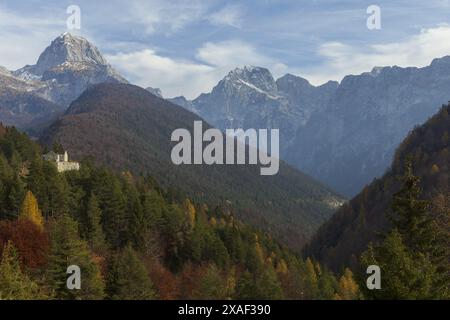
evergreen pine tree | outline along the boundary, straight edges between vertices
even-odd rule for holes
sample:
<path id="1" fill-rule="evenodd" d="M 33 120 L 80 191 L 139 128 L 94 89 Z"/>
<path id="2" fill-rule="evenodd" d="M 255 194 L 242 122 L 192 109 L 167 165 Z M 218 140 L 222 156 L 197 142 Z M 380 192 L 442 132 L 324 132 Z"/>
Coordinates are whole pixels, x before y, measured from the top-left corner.
<path id="1" fill-rule="evenodd" d="M 264 300 L 278 300 L 283 299 L 283 292 L 279 281 L 276 273 L 272 266 L 267 266 L 261 276 L 257 278 L 257 294 L 256 298 Z"/>
<path id="2" fill-rule="evenodd" d="M 361 257 L 362 266 L 364 271 L 369 265 L 376 265 L 381 268 L 382 284 L 382 290 L 365 290 L 365 297 L 370 298 L 393 299 L 430 299 L 442 297 L 443 292 L 438 292 L 432 288 L 439 287 L 440 277 L 433 262 L 438 260 L 439 251 L 439 245 L 436 240 L 438 232 L 431 218 L 428 201 L 421 200 L 420 178 L 413 175 L 411 161 L 408 160 L 403 178 L 403 188 L 394 195 L 392 206 L 394 214 L 390 216 L 393 224 L 393 229 L 386 237 L 381 245 L 375 247 L 371 245 Z"/>
<path id="3" fill-rule="evenodd" d="M 242 275 L 238 281 L 236 291 L 237 298 L 241 300 L 276 300 L 283 299 L 284 296 L 282 288 L 275 271 L 272 266 L 266 266 L 261 274 L 252 274 L 247 271 Z"/>
<path id="4" fill-rule="evenodd" d="M 153 288 L 153 284 L 145 267 L 135 251 L 128 245 L 112 258 L 108 266 L 107 293 L 109 298 L 115 300 L 151 300 L 156 299 L 156 294 Z"/>
<path id="5" fill-rule="evenodd" d="M 17 251 L 14 247 L 11 242 L 8 242 L 3 249 L 2 258 L 0 264 L 0 300 L 33 300 L 44 299 L 45 297 L 41 292 L 39 286 L 33 281 L 21 270 Z"/>
<path id="6" fill-rule="evenodd" d="M 332 273 L 326 270 L 324 270 L 321 274 L 318 280 L 318 290 L 320 294 L 320 298 L 324 300 L 331 300 L 335 298 L 335 295 L 338 285 L 336 280 Z"/>
<path id="7" fill-rule="evenodd" d="M 78 227 L 77 222 L 67 215 L 62 215 L 51 223 L 50 233 L 51 247 L 47 271 L 47 278 L 58 299 L 67 299 L 96 300 L 103 299 L 104 295 L 104 284 L 98 264 L 93 261 L 86 242 L 79 238 Z M 67 268 L 72 265 L 80 267 L 81 271 L 81 290 L 68 290 L 67 285 Z"/>
<path id="8" fill-rule="evenodd" d="M 140 201 L 139 195 L 136 188 L 127 185 L 125 192 L 127 198 L 126 205 L 126 211 L 128 214 L 128 227 L 127 234 L 128 241 L 130 241 L 137 250 L 144 250 L 146 246 L 147 237 L 148 233 L 148 226 L 145 220 L 144 210 L 142 205 Z"/>
<path id="9" fill-rule="evenodd" d="M 102 213 L 99 207 L 97 198 L 95 194 L 91 193 L 87 205 L 86 212 L 86 216 L 85 235 L 92 249 L 97 252 L 102 252 L 106 248 L 105 237 L 102 228 L 101 223 Z"/>
<path id="10" fill-rule="evenodd" d="M 236 298 L 240 300 L 247 300 L 256 299 L 255 294 L 255 293 L 257 289 L 255 283 L 254 278 L 250 272 L 246 271 L 241 276 L 238 280 L 236 291 Z"/>
<path id="11" fill-rule="evenodd" d="M 108 242 L 113 248 L 119 248 L 127 243 L 127 228 L 128 228 L 126 211 L 125 210 L 125 204 L 126 200 L 121 188 L 121 184 L 119 180 L 114 177 L 109 176 L 106 174 L 100 176 L 99 183 L 99 187 L 97 191 L 94 190 L 99 200 L 100 207 L 103 213 L 102 220 L 102 224 L 105 235 Z"/>
<path id="12" fill-rule="evenodd" d="M 205 300 L 225 300 L 230 298 L 232 294 L 227 287 L 227 283 L 224 278 L 224 277 L 219 268 L 214 264 L 210 264 L 207 268 L 202 279 L 201 280 L 197 289 L 194 294 L 194 299 Z"/>
<path id="13" fill-rule="evenodd" d="M 414 299 L 432 299 L 434 294 L 432 290 L 436 273 L 436 269 L 426 257 L 421 253 L 414 253 L 406 246 L 401 235 L 395 228 L 385 239 L 381 246 L 376 247 L 370 246 L 368 250 L 362 255 L 361 259 L 364 269 L 371 265 L 376 265 L 380 267 L 381 271 L 381 290 L 368 290 L 364 283 L 364 297 L 370 299 L 396 300 L 405 299 L 409 300 Z"/>
<path id="14" fill-rule="evenodd" d="M 411 162 L 407 160 L 405 174 L 402 179 L 403 183 L 402 189 L 394 195 L 392 206 L 394 214 L 391 218 L 393 225 L 400 233 L 406 246 L 415 251 L 426 253 L 430 253 L 434 250 L 434 246 L 436 237 L 436 233 L 429 211 L 430 205 L 428 201 L 420 199 L 421 193 L 420 182 L 420 178 L 413 175 Z"/>
<path id="15" fill-rule="evenodd" d="M 45 189 L 44 194 L 40 197 L 46 201 L 45 206 L 43 211 L 48 215 L 46 216 L 55 217 L 60 215 L 69 213 L 69 187 L 65 175 L 59 174 L 55 166 L 50 162 L 45 162 L 42 164 L 42 168 L 45 179 L 44 185 Z"/>
<path id="16" fill-rule="evenodd" d="M 17 175 L 14 175 L 9 184 L 9 188 L 7 189 L 7 193 L 5 201 L 7 206 L 4 208 L 9 210 L 11 214 L 18 215 L 24 198 L 26 194 L 25 192 L 25 188 L 24 184 Z"/>

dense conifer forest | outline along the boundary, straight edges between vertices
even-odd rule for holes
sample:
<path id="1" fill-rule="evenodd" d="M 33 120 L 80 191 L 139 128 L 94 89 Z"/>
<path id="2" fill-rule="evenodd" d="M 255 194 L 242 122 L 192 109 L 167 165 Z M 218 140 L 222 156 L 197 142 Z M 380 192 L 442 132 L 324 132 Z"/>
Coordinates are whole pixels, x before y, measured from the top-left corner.
<path id="1" fill-rule="evenodd" d="M 115 173 L 106 168 L 97 167 L 88 161 L 82 162 L 80 171 L 58 173 L 54 164 L 43 160 L 42 155 L 46 150 L 15 129 L 2 126 L 0 130 L 0 254 L 0 299 L 354 299 L 360 297 L 359 289 L 349 269 L 341 275 L 335 275 L 310 259 L 302 260 L 289 249 L 280 245 L 270 235 L 244 224 L 236 219 L 231 208 L 225 206 L 212 208 L 161 188 L 153 178 L 148 176 L 134 176 L 129 172 Z M 67 290 L 67 268 L 71 265 L 79 266 L 82 274 L 82 290 Z M 62 146 L 54 145 L 55 151 L 62 151 Z"/>

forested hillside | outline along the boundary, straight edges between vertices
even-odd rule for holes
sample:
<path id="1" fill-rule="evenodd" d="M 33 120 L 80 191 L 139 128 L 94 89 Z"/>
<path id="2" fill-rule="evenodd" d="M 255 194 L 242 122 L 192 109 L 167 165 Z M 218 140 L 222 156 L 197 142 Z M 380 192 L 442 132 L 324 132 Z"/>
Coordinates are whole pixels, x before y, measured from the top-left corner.
<path id="1" fill-rule="evenodd" d="M 431 237 L 436 238 L 443 234 L 447 241 L 443 247 L 449 248 L 450 220 L 450 141 L 449 137 L 450 127 L 450 106 L 442 106 L 440 112 L 423 125 L 413 130 L 397 150 L 390 170 L 381 178 L 376 180 L 368 186 L 357 196 L 336 213 L 317 233 L 305 250 L 305 254 L 313 256 L 333 270 L 338 270 L 344 266 L 350 266 L 354 269 L 358 268 L 360 254 L 367 249 L 369 242 L 379 243 L 393 227 L 401 231 L 409 225 L 405 221 L 405 227 L 401 227 L 395 219 L 406 212 L 411 219 L 418 219 L 411 222 L 411 226 L 425 233 L 427 227 L 421 224 L 423 219 L 431 219 L 427 223 L 437 225 Z M 412 207 L 404 209 L 405 199 L 411 199 L 405 202 L 410 203 Z M 414 216 L 419 211 L 420 220 Z M 450 261 L 447 255 L 446 263 L 448 267 Z M 414 233 L 412 228 L 408 233 Z M 394 269 L 399 266 L 391 265 Z M 406 261 L 402 268 L 405 269 Z"/>
<path id="2" fill-rule="evenodd" d="M 120 174 L 87 162 L 82 162 L 80 171 L 58 173 L 54 164 L 42 160 L 43 149 L 14 128 L 0 128 L 0 299 L 266 299 L 356 299 L 361 295 L 349 269 L 338 279 L 331 273 L 310 259 L 303 261 L 286 248 L 280 245 L 269 234 L 263 233 L 237 220 L 227 207 L 210 207 L 163 189 L 151 176 L 136 176 L 127 171 Z M 68 290 L 66 286 L 68 265 L 78 265 L 82 272 L 81 290 Z"/>
<path id="3" fill-rule="evenodd" d="M 175 166 L 171 160 L 171 148 L 175 145 L 169 140 L 173 131 L 182 127 L 193 133 L 193 123 L 201 118 L 136 86 L 120 84 L 102 84 L 93 87 L 83 93 L 71 106 L 63 117 L 52 125 L 43 135 L 41 141 L 50 146 L 55 142 L 62 143 L 77 161 L 90 156 L 97 165 L 105 165 L 118 171 L 129 170 L 135 174 L 148 173 L 155 177 L 164 188 L 172 188 L 190 196 L 196 201 L 215 205 L 229 203 L 243 221 L 272 232 L 292 247 L 299 249 L 313 233 L 332 213 L 341 202 L 341 198 L 309 177 L 281 162 L 279 174 L 272 176 L 261 176 L 259 166 L 251 165 L 191 165 Z M 205 122 L 203 126 L 205 130 L 210 126 Z"/>

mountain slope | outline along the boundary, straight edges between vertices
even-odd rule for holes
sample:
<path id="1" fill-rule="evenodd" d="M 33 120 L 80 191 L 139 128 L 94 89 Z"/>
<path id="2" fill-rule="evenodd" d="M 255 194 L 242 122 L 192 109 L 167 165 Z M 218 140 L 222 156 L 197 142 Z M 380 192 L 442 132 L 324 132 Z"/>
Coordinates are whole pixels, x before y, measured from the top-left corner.
<path id="1" fill-rule="evenodd" d="M 49 121 L 53 120 L 65 110 L 62 107 L 31 92 L 39 88 L 38 83 L 24 81 L 16 77 L 4 68 L 0 68 L 0 121 L 6 125 L 13 125 L 25 130 L 31 128 L 39 129 L 43 125 Z"/>
<path id="2" fill-rule="evenodd" d="M 60 106 L 38 96 L 27 92 L 23 92 L 11 89 L 0 89 L 0 118 L 2 123 L 6 125 L 13 125 L 21 129 L 28 130 L 30 134 L 39 131 L 40 128 L 56 118 L 63 113 L 63 108 Z"/>
<path id="3" fill-rule="evenodd" d="M 344 265 L 356 266 L 356 260 L 360 253 L 367 248 L 369 241 L 377 240 L 377 233 L 385 231 L 390 227 L 385 214 L 390 212 L 390 205 L 393 194 L 399 190 L 399 177 L 403 176 L 406 158 L 412 155 L 414 174 L 421 177 L 424 197 L 439 202 L 445 201 L 450 206 L 450 105 L 442 108 L 440 112 L 423 125 L 415 129 L 400 146 L 397 151 L 391 168 L 382 178 L 375 181 L 366 188 L 356 197 L 343 207 L 324 225 L 319 230 L 305 250 L 305 254 L 313 256 L 335 270 L 339 270 Z M 447 215 L 450 219 L 450 210 Z"/>
<path id="4" fill-rule="evenodd" d="M 92 156 L 96 161 L 110 166 L 118 170 L 131 170 L 137 173 L 149 173 L 156 177 L 165 187 L 175 187 L 196 199 L 214 204 L 231 202 L 232 206 L 238 210 L 242 218 L 256 225 L 271 229 L 294 247 L 298 248 L 329 215 L 339 202 L 339 197 L 310 178 L 282 163 L 278 175 L 270 177 L 260 176 L 259 166 L 176 166 L 172 164 L 170 156 L 172 145 L 170 138 L 174 129 L 185 128 L 191 131 L 195 120 L 201 120 L 199 117 L 138 87 L 124 84 L 102 84 L 90 88 L 74 102 L 63 117 L 52 125 L 43 135 L 42 141 L 50 145 L 55 141 L 62 143 L 77 160 L 85 156 Z"/>

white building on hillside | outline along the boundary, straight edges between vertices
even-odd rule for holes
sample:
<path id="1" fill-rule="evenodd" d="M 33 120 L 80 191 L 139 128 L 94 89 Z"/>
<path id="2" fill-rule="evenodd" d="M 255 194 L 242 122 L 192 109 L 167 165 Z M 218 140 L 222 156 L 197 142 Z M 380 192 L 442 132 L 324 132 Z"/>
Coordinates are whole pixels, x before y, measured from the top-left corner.
<path id="1" fill-rule="evenodd" d="M 64 154 L 58 154 L 52 151 L 43 156 L 44 160 L 55 163 L 57 167 L 58 172 L 75 171 L 79 171 L 80 169 L 80 164 L 77 162 L 69 161 L 69 159 L 67 151 L 66 150 Z"/>

